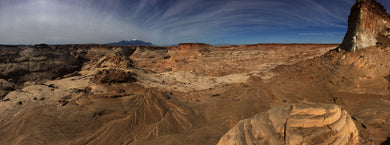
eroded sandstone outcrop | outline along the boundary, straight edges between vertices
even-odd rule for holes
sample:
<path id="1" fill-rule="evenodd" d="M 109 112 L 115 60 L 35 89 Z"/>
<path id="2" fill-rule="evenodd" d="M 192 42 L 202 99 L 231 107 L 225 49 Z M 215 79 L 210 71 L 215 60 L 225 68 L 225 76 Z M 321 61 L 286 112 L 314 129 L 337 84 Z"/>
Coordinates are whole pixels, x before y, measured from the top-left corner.
<path id="1" fill-rule="evenodd" d="M 180 43 L 178 46 L 179 49 L 194 49 L 207 48 L 212 47 L 211 45 L 202 43 Z"/>
<path id="2" fill-rule="evenodd" d="M 133 53 L 136 50 L 132 49 L 119 47 L 115 48 L 112 48 L 112 50 L 108 49 L 109 50 L 104 50 L 104 49 L 97 53 L 101 53 L 103 55 L 102 57 L 95 60 L 92 59 L 92 60 L 88 62 L 84 67 L 83 65 L 83 69 L 105 68 L 120 68 L 127 69 L 133 67 L 133 62 L 130 58 L 130 57 Z M 88 53 L 90 53 L 95 50 L 89 50 Z"/>
<path id="3" fill-rule="evenodd" d="M 80 70 L 84 61 L 71 54 L 68 50 L 64 49 L 58 49 L 48 45 L 44 44 L 32 46 L 0 46 L 0 101 L 11 91 L 19 89 L 27 84 L 38 84 L 43 81 L 46 80 L 56 79 L 57 78 L 74 72 Z"/>
<path id="4" fill-rule="evenodd" d="M 349 51 L 355 51 L 366 47 L 378 45 L 385 45 L 385 46 L 390 44 L 390 15 L 387 13 L 385 8 L 379 3 L 374 0 L 356 0 L 356 4 L 352 7 L 348 22 L 348 30 L 342 43 L 339 48 Z"/>
<path id="5" fill-rule="evenodd" d="M 276 44 L 267 44 L 245 45 L 213 46 L 187 43 L 177 46 L 165 48 L 163 47 L 139 47 L 130 57 L 133 62 L 135 67 L 151 70 L 158 73 L 169 72 L 171 71 L 176 72 L 182 71 L 195 72 L 202 75 L 213 76 L 224 76 L 233 74 L 237 74 L 254 71 L 265 66 L 273 68 L 275 65 L 286 64 L 293 64 L 301 60 L 310 59 L 321 55 L 338 46 L 339 45 L 327 44 Z"/>
<path id="6" fill-rule="evenodd" d="M 21 84 L 27 81 L 34 81 L 48 79 L 52 79 L 71 73 L 80 69 L 82 65 L 79 60 L 69 54 L 68 50 L 55 49 L 47 45 L 37 45 L 33 47 L 28 46 L 24 47 L 6 47 L 0 48 L 0 55 L 1 59 L 0 68 L 0 79 L 8 80 L 13 83 Z"/>
<path id="7" fill-rule="evenodd" d="M 98 71 L 98 72 L 94 77 L 92 80 L 93 82 L 98 83 L 109 83 L 107 84 L 116 83 L 125 83 L 134 82 L 136 81 L 134 77 L 132 76 L 136 74 L 129 73 L 131 72 L 126 72 L 122 70 L 108 69 L 104 69 L 106 70 Z"/>
<path id="8" fill-rule="evenodd" d="M 252 118 L 240 121 L 237 125 L 228 131 L 219 141 L 218 145 L 235 145 L 258 144 L 284 144 L 288 145 L 303 144 L 335 144 L 339 145 L 348 144 L 358 144 L 358 132 L 356 127 L 349 114 L 343 109 L 336 105 L 326 104 L 318 104 L 305 102 L 300 104 L 275 108 L 265 113 L 258 114 Z"/>

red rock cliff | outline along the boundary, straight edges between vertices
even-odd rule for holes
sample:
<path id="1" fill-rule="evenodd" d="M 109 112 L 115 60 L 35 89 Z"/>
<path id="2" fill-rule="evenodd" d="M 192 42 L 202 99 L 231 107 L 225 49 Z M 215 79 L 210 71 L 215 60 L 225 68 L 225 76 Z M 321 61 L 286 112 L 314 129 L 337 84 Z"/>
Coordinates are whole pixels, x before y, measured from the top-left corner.
<path id="1" fill-rule="evenodd" d="M 180 43 L 178 47 L 180 49 L 189 49 L 202 48 L 206 48 L 211 47 L 211 45 L 202 43 Z"/>
<path id="2" fill-rule="evenodd" d="M 390 17 L 385 8 L 379 3 L 374 0 L 356 0 L 356 4 L 352 7 L 348 22 L 348 30 L 346 34 L 342 44 L 341 43 L 340 48 L 350 51 L 355 51 L 359 49 L 371 46 L 380 45 L 388 45 L 390 41 L 390 25 L 389 20 L 390 22 Z"/>

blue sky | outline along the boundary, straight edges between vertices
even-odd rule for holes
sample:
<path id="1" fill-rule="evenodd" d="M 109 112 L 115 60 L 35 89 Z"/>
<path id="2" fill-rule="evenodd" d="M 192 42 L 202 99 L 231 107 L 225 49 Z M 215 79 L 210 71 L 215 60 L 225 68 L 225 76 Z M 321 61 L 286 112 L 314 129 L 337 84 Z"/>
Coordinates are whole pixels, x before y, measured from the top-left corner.
<path id="1" fill-rule="evenodd" d="M 51 44 L 88 43 L 105 43 L 128 39 L 138 39 L 148 41 L 158 45 L 176 44 L 182 42 L 202 42 L 212 44 L 240 44 L 263 43 L 341 43 L 347 28 L 347 20 L 350 10 L 355 0 L 223 0 L 0 0 L 0 44 L 28 44 L 47 43 Z M 390 1 L 378 0 L 386 8 L 390 8 Z"/>

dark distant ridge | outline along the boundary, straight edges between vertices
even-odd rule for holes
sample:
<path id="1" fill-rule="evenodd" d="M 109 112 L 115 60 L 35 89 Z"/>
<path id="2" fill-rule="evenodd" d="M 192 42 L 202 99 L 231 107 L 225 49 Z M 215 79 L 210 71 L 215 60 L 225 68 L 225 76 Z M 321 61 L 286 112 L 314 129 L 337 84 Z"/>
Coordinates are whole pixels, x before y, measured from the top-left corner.
<path id="1" fill-rule="evenodd" d="M 109 43 L 109 45 L 116 45 L 123 46 L 130 45 L 145 46 L 152 46 L 153 44 L 149 42 L 146 42 L 141 40 L 137 40 L 133 39 L 134 40 L 124 40 L 117 42 Z"/>

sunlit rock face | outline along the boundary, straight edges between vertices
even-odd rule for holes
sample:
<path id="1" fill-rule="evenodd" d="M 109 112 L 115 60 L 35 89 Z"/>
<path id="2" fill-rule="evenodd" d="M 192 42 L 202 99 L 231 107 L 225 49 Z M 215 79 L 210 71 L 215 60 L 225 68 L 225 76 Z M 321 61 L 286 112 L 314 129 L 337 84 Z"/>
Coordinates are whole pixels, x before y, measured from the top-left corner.
<path id="1" fill-rule="evenodd" d="M 298 144 L 331 144 L 344 145 L 346 144 L 353 145 L 358 143 L 358 132 L 356 127 L 349 114 L 338 105 L 326 104 L 318 104 L 305 102 L 299 104 L 274 108 L 267 112 L 259 114 L 251 118 L 240 121 L 237 125 L 228 131 L 220 140 L 218 145 L 230 145 L 275 144 L 297 145 Z"/>
<path id="2" fill-rule="evenodd" d="M 386 46 L 390 44 L 390 22 L 389 24 L 390 17 L 385 8 L 379 3 L 374 0 L 356 0 L 356 4 L 352 7 L 348 22 L 348 30 L 342 43 L 339 48 L 349 51 L 355 51 L 363 48 L 377 45 L 381 45 Z"/>

